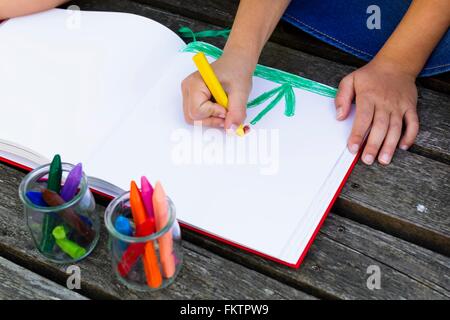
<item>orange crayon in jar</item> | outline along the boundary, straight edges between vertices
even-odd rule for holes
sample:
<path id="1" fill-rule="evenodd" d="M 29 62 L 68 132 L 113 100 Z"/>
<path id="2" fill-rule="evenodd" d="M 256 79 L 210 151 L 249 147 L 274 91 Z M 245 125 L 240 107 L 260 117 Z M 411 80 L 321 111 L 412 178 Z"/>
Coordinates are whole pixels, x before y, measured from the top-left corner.
<path id="1" fill-rule="evenodd" d="M 159 267 L 158 261 L 153 243 L 154 242 L 150 241 L 145 243 L 143 259 L 144 264 L 144 268 L 147 280 L 148 285 L 153 288 L 157 288 L 161 286 L 162 282 L 162 276 Z M 136 181 L 132 181 L 130 191 L 130 200 L 132 215 L 135 223 L 137 227 L 141 226 L 146 225 L 147 216 L 140 192 L 135 182 Z M 141 230 L 137 230 L 138 236 L 147 236 L 155 231 L 155 227 L 151 226 L 147 231 L 146 229 L 146 234 L 142 234 Z"/>

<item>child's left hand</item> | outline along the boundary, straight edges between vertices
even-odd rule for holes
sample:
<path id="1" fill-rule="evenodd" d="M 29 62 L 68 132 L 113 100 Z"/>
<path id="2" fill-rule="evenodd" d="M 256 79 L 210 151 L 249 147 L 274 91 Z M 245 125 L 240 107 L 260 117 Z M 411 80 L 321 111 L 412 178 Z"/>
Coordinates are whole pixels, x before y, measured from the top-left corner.
<path id="1" fill-rule="evenodd" d="M 377 156 L 380 163 L 386 165 L 390 163 L 397 146 L 404 150 L 408 149 L 414 142 L 419 130 L 419 123 L 416 109 L 417 103 L 417 89 L 415 83 L 415 76 L 403 70 L 395 64 L 384 61 L 379 61 L 375 59 L 363 67 L 346 76 L 340 83 L 338 93 L 335 100 L 336 105 L 337 119 L 342 120 L 346 118 L 350 111 L 352 102 L 356 95 L 356 114 L 351 134 L 348 140 L 348 149 L 355 154 L 361 146 L 366 132 L 370 129 L 367 142 L 362 155 L 362 161 L 370 166 Z M 402 136 L 403 120 L 405 121 L 406 128 Z"/>

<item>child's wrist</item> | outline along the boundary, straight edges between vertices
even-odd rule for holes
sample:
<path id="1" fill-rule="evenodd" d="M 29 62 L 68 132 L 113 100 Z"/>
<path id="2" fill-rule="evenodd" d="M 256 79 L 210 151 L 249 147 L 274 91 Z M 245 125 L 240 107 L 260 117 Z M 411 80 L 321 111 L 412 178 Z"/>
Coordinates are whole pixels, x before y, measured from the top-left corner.
<path id="1" fill-rule="evenodd" d="M 421 71 L 422 67 L 412 63 L 407 59 L 403 59 L 399 57 L 387 54 L 381 52 L 375 56 L 375 57 L 372 61 L 373 64 L 385 66 L 391 70 L 395 70 L 409 76 L 415 80 Z"/>
<path id="2" fill-rule="evenodd" d="M 234 61 L 237 63 L 247 71 L 252 73 L 256 67 L 259 57 L 259 51 L 254 48 L 248 47 L 246 46 L 244 47 L 238 44 L 228 43 L 227 44 L 224 49 L 223 53 L 222 58 L 226 59 L 230 61 Z"/>

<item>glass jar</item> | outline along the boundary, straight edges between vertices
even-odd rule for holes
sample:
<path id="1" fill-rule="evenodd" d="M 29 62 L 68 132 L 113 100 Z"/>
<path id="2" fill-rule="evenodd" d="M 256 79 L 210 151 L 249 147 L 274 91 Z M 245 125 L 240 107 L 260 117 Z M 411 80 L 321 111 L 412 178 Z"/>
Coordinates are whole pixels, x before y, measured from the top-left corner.
<path id="1" fill-rule="evenodd" d="M 39 252 L 48 259 L 57 263 L 73 263 L 79 261 L 89 255 L 95 247 L 99 239 L 100 221 L 96 208 L 94 197 L 89 189 L 86 176 L 83 171 L 76 195 L 70 200 L 66 202 L 56 193 L 50 194 L 59 205 L 50 206 L 42 199 L 31 198 L 30 193 L 41 195 L 46 190 L 50 164 L 39 167 L 29 173 L 22 181 L 19 187 L 19 196 L 23 204 L 25 217 L 35 245 Z M 61 181 L 63 185 L 70 171 L 75 167 L 71 164 L 62 163 L 62 176 Z"/>
<path id="2" fill-rule="evenodd" d="M 110 234 L 109 245 L 113 272 L 120 281 L 133 289 L 144 291 L 155 291 L 166 287 L 173 283 L 181 268 L 183 259 L 182 244 L 180 228 L 176 219 L 175 208 L 171 200 L 167 198 L 168 210 L 167 219 L 159 230 L 144 236 L 136 236 L 134 231 L 135 227 L 132 217 L 130 201 L 130 193 L 126 192 L 112 201 L 107 208 L 105 212 L 105 225 Z M 118 230 L 118 219 L 126 222 L 131 228 L 130 233 L 126 234 Z"/>

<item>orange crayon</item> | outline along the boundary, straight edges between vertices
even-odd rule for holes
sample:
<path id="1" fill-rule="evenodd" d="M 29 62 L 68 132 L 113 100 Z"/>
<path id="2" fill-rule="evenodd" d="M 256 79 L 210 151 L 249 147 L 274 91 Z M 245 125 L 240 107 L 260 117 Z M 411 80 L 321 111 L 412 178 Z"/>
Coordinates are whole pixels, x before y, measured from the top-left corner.
<path id="1" fill-rule="evenodd" d="M 144 269 L 146 274 L 147 282 L 150 287 L 155 288 L 160 287 L 162 283 L 162 276 L 160 271 L 156 254 L 152 241 L 150 241 L 145 244 L 144 255 L 143 254 Z M 134 180 L 131 183 L 130 196 L 130 200 L 132 215 L 137 228 L 140 229 L 139 226 L 145 225 L 146 220 L 147 216 L 140 192 Z M 145 233 L 138 230 L 138 236 L 145 236 L 153 233 L 155 229 L 153 225 L 149 230 Z"/>
<path id="2" fill-rule="evenodd" d="M 173 276 L 175 272 L 175 263 L 174 258 L 172 254 L 173 248 L 173 240 L 171 231 L 169 231 L 158 239 L 160 250 L 161 261 L 164 277 L 169 278 Z M 168 205 L 166 195 L 161 185 L 158 180 L 155 186 L 153 194 L 153 204 L 155 215 L 156 230 L 159 231 L 168 223 Z"/>

